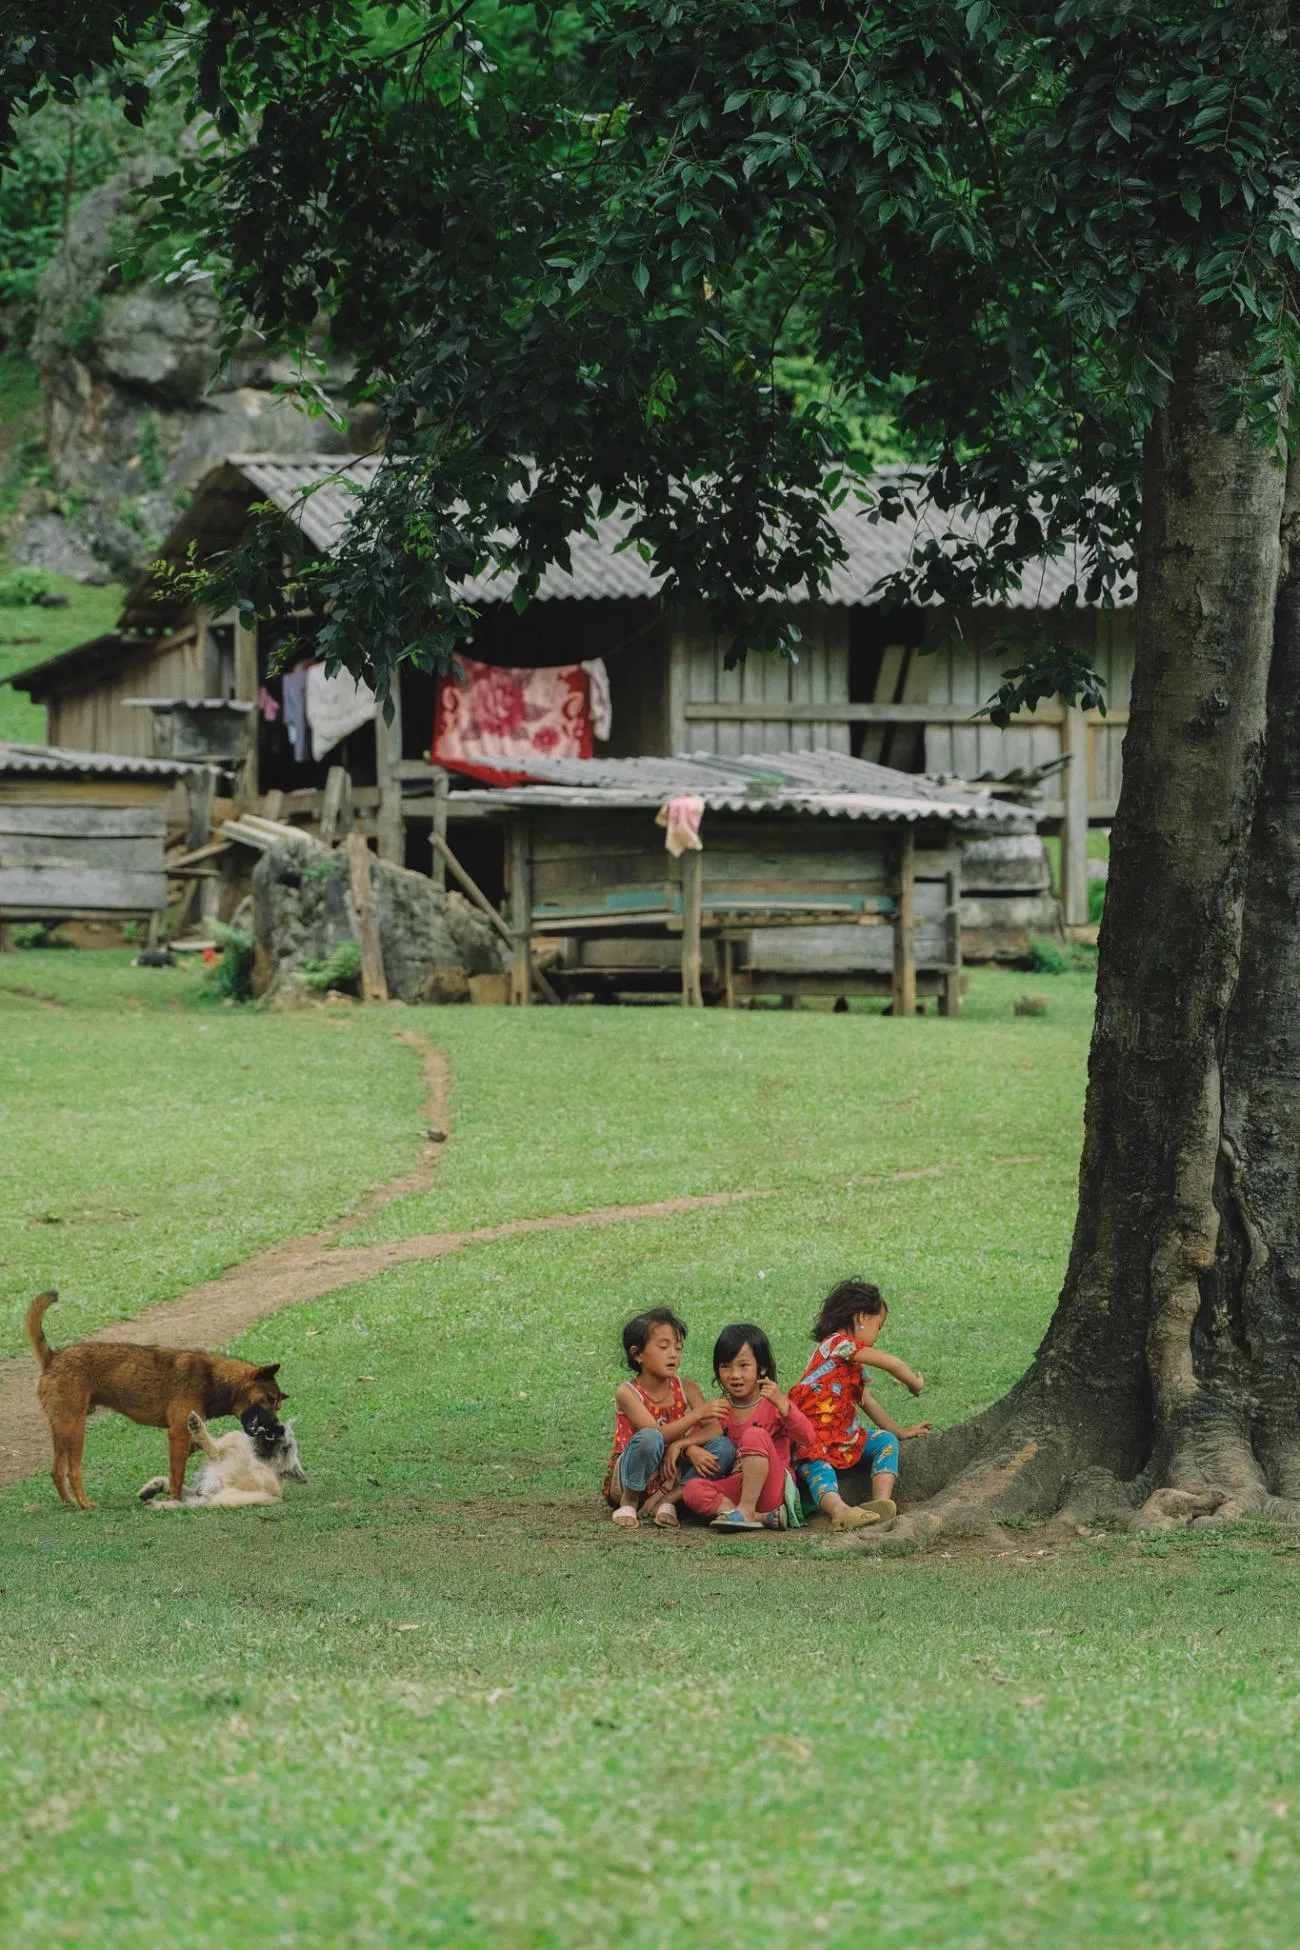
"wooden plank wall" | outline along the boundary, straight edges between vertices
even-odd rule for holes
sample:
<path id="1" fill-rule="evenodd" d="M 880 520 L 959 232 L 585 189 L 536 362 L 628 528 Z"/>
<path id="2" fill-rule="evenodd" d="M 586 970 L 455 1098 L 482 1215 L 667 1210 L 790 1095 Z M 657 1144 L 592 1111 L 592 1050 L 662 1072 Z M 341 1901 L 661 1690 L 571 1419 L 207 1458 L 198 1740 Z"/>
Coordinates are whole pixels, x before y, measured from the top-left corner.
<path id="1" fill-rule="evenodd" d="M 703 822 L 703 891 L 706 907 L 720 896 L 890 896 L 893 890 L 893 864 L 883 833 L 866 822 L 769 820 L 709 813 Z M 681 865 L 664 848 L 662 833 L 649 810 L 603 813 L 588 825 L 589 814 L 539 811 L 533 815 L 531 853 L 533 908 L 555 905 L 562 908 L 601 907 L 610 893 L 652 908 L 681 886 Z"/>
<path id="2" fill-rule="evenodd" d="M 842 608 L 819 610 L 802 608 L 797 616 L 804 633 L 797 664 L 775 656 L 757 654 L 730 672 L 724 668 L 724 645 L 704 624 L 689 625 L 670 639 L 670 696 L 679 706 L 670 711 L 670 751 L 715 752 L 723 755 L 823 749 L 850 752 L 849 726 L 832 720 L 804 722 L 775 719 L 761 723 L 726 719 L 685 722 L 680 715 L 680 705 L 703 702 L 842 703 L 848 701 L 849 612 Z"/>
<path id="3" fill-rule="evenodd" d="M 986 609 L 963 613 L 960 632 L 952 621 L 936 623 L 937 649 L 920 660 L 920 670 L 930 672 L 925 702 L 968 705 L 972 711 L 990 698 L 1010 660 L 1006 651 L 992 648 L 992 637 L 1006 625 L 1006 615 Z M 1060 754 L 1061 733 L 1055 724 L 1015 726 L 1003 732 L 983 722 L 977 725 L 928 725 L 925 740 L 925 770 L 931 773 L 952 773 L 969 778 L 1038 766 Z M 1130 609 L 1111 613 L 1080 611 L 1071 628 L 1089 650 L 1107 683 L 1107 707 L 1128 712 L 1134 647 L 1135 612 Z M 1091 726 L 1093 771 L 1089 800 L 1112 800 L 1118 796 L 1121 748 L 1126 724 Z"/>
<path id="4" fill-rule="evenodd" d="M 132 807 L 92 804 L 22 804 L 0 800 L 0 913 L 58 913 L 66 911 L 148 912 L 165 908 L 167 889 L 163 857 L 166 816 L 162 803 Z"/>
<path id="5" fill-rule="evenodd" d="M 95 751 L 143 757 L 153 756 L 151 712 L 123 704 L 126 698 L 141 696 L 201 698 L 204 694 L 202 660 L 196 637 L 188 636 L 105 675 L 101 682 L 47 700 L 47 738 L 51 744 L 78 751 Z"/>

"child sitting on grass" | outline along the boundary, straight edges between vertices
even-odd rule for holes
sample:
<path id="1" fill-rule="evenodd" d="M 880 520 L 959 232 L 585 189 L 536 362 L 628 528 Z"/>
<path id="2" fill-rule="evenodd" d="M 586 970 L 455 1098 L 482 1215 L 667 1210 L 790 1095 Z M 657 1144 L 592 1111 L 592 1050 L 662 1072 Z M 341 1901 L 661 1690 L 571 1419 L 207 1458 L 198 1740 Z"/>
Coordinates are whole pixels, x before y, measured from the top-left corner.
<path id="1" fill-rule="evenodd" d="M 604 1485 L 604 1496 L 613 1509 L 613 1523 L 622 1528 L 636 1528 L 643 1507 L 650 1507 L 656 1526 L 669 1529 L 677 1525 L 675 1501 L 681 1493 L 676 1471 L 684 1444 L 692 1476 L 697 1469 L 721 1471 L 730 1466 L 735 1451 L 720 1437 L 720 1423 L 728 1405 L 721 1399 L 705 1401 L 697 1384 L 678 1375 L 686 1331 L 684 1323 L 668 1308 L 653 1308 L 631 1319 L 622 1330 L 623 1351 L 636 1379 L 621 1385 L 615 1394 L 616 1422 L 613 1450 Z"/>
<path id="2" fill-rule="evenodd" d="M 711 1521 L 711 1528 L 752 1531 L 785 1527 L 785 1478 L 790 1465 L 792 1442 L 804 1447 L 815 1441 L 812 1425 L 777 1385 L 775 1365 L 768 1337 L 759 1327 L 741 1323 L 725 1328 L 716 1341 L 713 1356 L 714 1373 L 729 1403 L 722 1433 L 733 1443 L 738 1466 L 733 1474 L 694 1477 L 684 1483 L 681 1497 L 690 1511 Z"/>
<path id="3" fill-rule="evenodd" d="M 850 1529 L 893 1518 L 897 1511 L 891 1495 L 898 1471 L 898 1442 L 930 1431 L 929 1422 L 902 1427 L 890 1419 L 871 1395 L 864 1394 L 865 1366 L 887 1371 L 918 1395 L 924 1379 L 896 1357 L 878 1352 L 875 1343 L 887 1316 L 887 1306 L 874 1284 L 853 1279 L 841 1282 L 825 1299 L 811 1333 L 817 1345 L 801 1380 L 791 1389 L 791 1399 L 804 1413 L 814 1429 L 813 1442 L 799 1445 L 794 1470 L 807 1499 L 831 1519 L 833 1529 Z M 871 1500 L 863 1506 L 850 1506 L 839 1492 L 838 1472 L 854 1468 L 866 1457 L 871 1470 Z M 858 1419 L 859 1406 L 877 1427 L 867 1430 Z"/>

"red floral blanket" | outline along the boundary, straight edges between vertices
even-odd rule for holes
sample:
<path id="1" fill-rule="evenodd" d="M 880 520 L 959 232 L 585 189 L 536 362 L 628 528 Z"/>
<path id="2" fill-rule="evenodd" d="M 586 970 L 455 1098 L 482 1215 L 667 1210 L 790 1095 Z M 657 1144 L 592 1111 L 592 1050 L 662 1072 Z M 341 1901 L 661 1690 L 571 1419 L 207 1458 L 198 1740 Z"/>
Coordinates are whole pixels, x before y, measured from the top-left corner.
<path id="1" fill-rule="evenodd" d="M 438 685 L 432 758 L 436 764 L 498 781 L 510 775 L 513 769 L 490 761 L 537 757 L 591 758 L 592 726 L 590 679 L 581 665 L 528 668 L 492 667 L 463 656 L 457 659 L 465 675 L 462 683 L 444 677 Z"/>

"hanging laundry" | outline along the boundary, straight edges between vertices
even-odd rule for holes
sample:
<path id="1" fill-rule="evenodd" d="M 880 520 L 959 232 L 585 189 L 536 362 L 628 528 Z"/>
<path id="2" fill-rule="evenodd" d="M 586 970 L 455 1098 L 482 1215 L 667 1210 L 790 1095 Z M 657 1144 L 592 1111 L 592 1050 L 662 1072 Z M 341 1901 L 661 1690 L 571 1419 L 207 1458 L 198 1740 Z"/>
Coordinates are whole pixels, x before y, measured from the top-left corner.
<path id="1" fill-rule="evenodd" d="M 594 738 L 602 743 L 608 741 L 612 731 L 612 699 L 608 672 L 604 659 L 597 658 L 584 661 L 581 667 L 588 675 L 589 685 L 590 711 Z"/>
<path id="2" fill-rule="evenodd" d="M 261 716 L 267 723 L 273 723 L 279 718 L 281 709 L 280 703 L 264 684 L 258 688 L 257 701 Z"/>
<path id="3" fill-rule="evenodd" d="M 698 831 L 707 804 L 701 795 L 687 794 L 675 797 L 666 802 L 656 815 L 656 824 L 667 829 L 665 843 L 666 849 L 676 858 L 688 850 L 704 850 Z"/>
<path id="4" fill-rule="evenodd" d="M 283 714 L 294 760 L 301 765 L 310 760 L 310 739 L 307 715 L 306 693 L 308 670 L 305 664 L 284 674 L 281 685 Z"/>
<path id="5" fill-rule="evenodd" d="M 313 760 L 319 761 L 336 745 L 358 728 L 374 720 L 376 713 L 375 693 L 364 682 L 356 679 L 344 668 L 327 677 L 323 663 L 315 663 L 308 668 L 306 690 L 306 712 L 311 731 L 311 752 Z"/>
<path id="6" fill-rule="evenodd" d="M 438 686 L 432 759 L 455 769 L 496 773 L 489 761 L 502 758 L 557 757 L 589 759 L 592 755 L 592 680 L 583 665 L 525 668 L 490 666 L 462 656 L 457 659 L 465 675 L 462 682 L 442 678 Z"/>

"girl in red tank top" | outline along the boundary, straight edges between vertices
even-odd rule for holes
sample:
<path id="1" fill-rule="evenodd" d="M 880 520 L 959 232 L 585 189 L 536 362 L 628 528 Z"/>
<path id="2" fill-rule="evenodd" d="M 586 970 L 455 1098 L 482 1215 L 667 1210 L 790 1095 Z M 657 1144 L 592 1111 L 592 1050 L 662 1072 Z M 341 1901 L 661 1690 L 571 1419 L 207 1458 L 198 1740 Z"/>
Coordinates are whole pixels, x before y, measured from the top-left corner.
<path id="1" fill-rule="evenodd" d="M 725 1403 L 705 1400 L 697 1384 L 678 1375 L 686 1327 L 668 1308 L 650 1309 L 627 1323 L 622 1334 L 624 1353 L 635 1378 L 617 1389 L 614 1443 L 604 1485 L 604 1496 L 613 1509 L 613 1521 L 621 1527 L 636 1527 L 643 1507 L 650 1506 L 660 1528 L 676 1525 L 677 1467 L 679 1453 L 701 1435 L 714 1434 Z"/>

